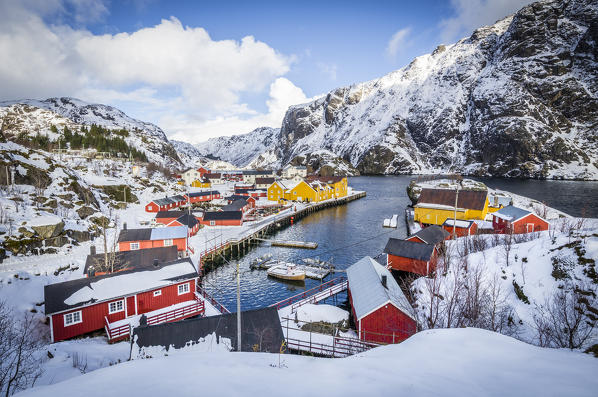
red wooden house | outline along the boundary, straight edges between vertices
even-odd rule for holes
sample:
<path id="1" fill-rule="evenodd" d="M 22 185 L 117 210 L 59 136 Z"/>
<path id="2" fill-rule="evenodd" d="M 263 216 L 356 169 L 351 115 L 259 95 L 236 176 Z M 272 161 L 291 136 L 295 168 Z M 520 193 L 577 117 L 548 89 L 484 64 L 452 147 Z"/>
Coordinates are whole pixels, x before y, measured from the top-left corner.
<path id="1" fill-rule="evenodd" d="M 199 220 L 202 225 L 211 226 L 242 226 L 243 222 L 243 212 L 236 210 L 238 211 L 210 211 L 204 212 L 202 218 Z"/>
<path id="2" fill-rule="evenodd" d="M 245 213 L 251 209 L 255 207 L 255 199 L 251 197 L 243 197 L 245 198 L 235 200 L 230 203 L 222 208 L 222 210 L 227 212 L 238 211 Z"/>
<path id="3" fill-rule="evenodd" d="M 150 229 L 127 229 L 121 230 L 118 240 L 119 247 L 119 251 L 126 251 L 175 245 L 179 252 L 187 250 L 187 238 L 188 228 L 185 226 L 174 226 L 172 227 L 161 227 Z"/>
<path id="4" fill-rule="evenodd" d="M 165 226 L 170 227 L 186 226 L 188 229 L 188 234 L 190 237 L 195 235 L 198 231 L 200 227 L 200 223 L 196 217 L 193 214 L 185 213 L 183 215 L 172 221 Z"/>
<path id="5" fill-rule="evenodd" d="M 436 270 L 437 252 L 435 245 L 411 241 L 389 238 L 384 251 L 387 255 L 387 267 L 392 268 L 393 270 L 410 272 L 426 276 Z"/>
<path id="6" fill-rule="evenodd" d="M 106 256 L 102 253 L 97 254 L 95 246 L 90 246 L 90 253 L 87 257 L 84 269 L 84 274 L 90 277 L 98 276 L 110 273 L 117 272 L 139 268 L 153 266 L 156 262 L 160 264 L 178 259 L 178 254 L 176 246 L 151 248 L 142 250 L 126 251 L 110 253 Z M 108 258 L 108 265 L 105 263 Z"/>
<path id="7" fill-rule="evenodd" d="M 529 211 L 511 205 L 501 209 L 498 211 L 493 213 L 493 228 L 496 233 L 511 233 L 518 234 L 549 230 L 550 225 L 548 221 Z"/>
<path id="8" fill-rule="evenodd" d="M 206 169 L 203 167 L 199 167 L 197 170 L 197 171 L 202 179 L 204 175 L 210 173 L 210 170 Z"/>
<path id="9" fill-rule="evenodd" d="M 153 221 L 157 224 L 167 225 L 178 218 L 185 214 L 185 211 L 181 210 L 176 210 L 172 211 L 159 211 L 156 215 Z"/>
<path id="10" fill-rule="evenodd" d="M 412 309 L 407 299 L 388 269 L 383 266 L 370 257 L 365 257 L 348 268 L 347 273 L 350 300 L 353 317 L 361 340 L 379 343 L 398 343 L 417 332 L 417 322 L 412 314 Z"/>
<path id="11" fill-rule="evenodd" d="M 204 202 L 211 201 L 215 199 L 220 199 L 221 195 L 219 191 L 212 190 L 210 191 L 205 191 L 193 192 L 184 195 L 185 199 L 190 200 L 190 203 L 193 204 L 199 202 Z"/>
<path id="12" fill-rule="evenodd" d="M 153 212 L 166 211 L 174 209 L 179 207 L 185 205 L 187 201 L 185 197 L 180 195 L 175 196 L 167 197 L 161 199 L 157 199 L 153 200 L 145 206 L 145 212 Z"/>
<path id="13" fill-rule="evenodd" d="M 475 235 L 478 230 L 478 226 L 476 222 L 472 220 L 461 220 L 447 219 L 444 223 L 442 227 L 452 236 L 454 230 L 456 237 L 461 237 Z"/>
<path id="14" fill-rule="evenodd" d="M 106 330 L 109 342 L 128 337 L 131 326 L 138 324 L 141 315 L 145 315 L 148 325 L 174 321 L 202 314 L 204 310 L 204 301 L 195 294 L 198 272 L 189 257 L 166 263 L 157 264 L 151 268 L 144 267 L 101 276 L 84 278 L 48 285 L 44 287 L 45 303 L 45 313 L 50 319 L 51 342 L 60 341 L 102 329 Z"/>
<path id="15" fill-rule="evenodd" d="M 436 245 L 451 237 L 450 234 L 446 232 L 443 228 L 437 225 L 431 225 L 420 230 L 416 233 L 408 237 L 406 240 L 420 243 Z"/>

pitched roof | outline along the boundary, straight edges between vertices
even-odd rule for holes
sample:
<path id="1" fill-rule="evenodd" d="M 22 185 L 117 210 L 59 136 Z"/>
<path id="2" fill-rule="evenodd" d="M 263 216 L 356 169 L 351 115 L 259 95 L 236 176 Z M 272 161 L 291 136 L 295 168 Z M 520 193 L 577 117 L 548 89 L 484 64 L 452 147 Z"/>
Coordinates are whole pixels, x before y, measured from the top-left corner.
<path id="1" fill-rule="evenodd" d="M 221 178 L 221 174 L 219 173 L 206 173 L 205 175 L 204 173 L 204 178 L 209 179 L 219 179 Z"/>
<path id="2" fill-rule="evenodd" d="M 411 313 L 412 309 L 406 297 L 388 269 L 380 264 L 370 257 L 366 256 L 351 266 L 347 270 L 347 275 L 349 287 L 351 294 L 353 307 L 358 321 L 386 303 L 391 303 L 411 318 L 415 319 Z M 386 289 L 382 284 L 382 276 L 386 276 Z"/>
<path id="3" fill-rule="evenodd" d="M 119 235 L 118 242 L 158 240 L 166 239 L 183 238 L 187 236 L 187 227 L 183 226 L 176 226 L 174 227 L 164 227 L 140 229 L 129 229 L 121 230 Z"/>
<path id="4" fill-rule="evenodd" d="M 456 221 L 453 219 L 449 218 L 448 217 L 443 224 L 443 226 L 452 227 L 453 227 L 453 223 L 457 228 L 463 228 L 467 229 L 471 227 L 475 222 L 472 220 L 461 220 L 457 219 Z"/>
<path id="5" fill-rule="evenodd" d="M 492 214 L 498 218 L 503 219 L 510 222 L 514 222 L 526 216 L 531 214 L 531 212 L 527 210 L 523 209 L 510 205 L 503 208 Z"/>
<path id="6" fill-rule="evenodd" d="M 131 269 L 152 266 L 155 259 L 160 263 L 173 261 L 178 258 L 177 247 L 173 245 L 174 246 L 150 248 L 141 250 L 123 251 L 115 252 L 113 266 L 115 272 L 121 271 L 125 269 Z M 91 270 L 100 271 L 104 271 L 103 266 L 105 262 L 104 252 L 99 254 L 88 255 L 84 269 L 84 274 L 89 274 Z"/>
<path id="7" fill-rule="evenodd" d="M 152 229 L 146 228 L 142 229 L 124 229 L 120 231 L 119 235 L 118 242 L 137 241 L 143 241 L 151 239 L 151 233 Z"/>
<path id="8" fill-rule="evenodd" d="M 418 243 L 410 241 L 392 238 L 389 239 L 383 252 L 389 254 L 396 256 L 418 260 L 429 261 L 434 250 L 434 245 L 423 243 Z"/>
<path id="9" fill-rule="evenodd" d="M 197 277 L 197 271 L 190 258 L 184 258 L 162 264 L 157 267 L 144 267 L 96 277 L 84 278 L 44 286 L 45 310 L 46 315 L 83 306 L 94 303 L 113 299 L 143 291 L 170 285 L 174 282 Z"/>
<path id="10" fill-rule="evenodd" d="M 223 211 L 239 211 L 246 206 L 247 206 L 247 200 L 239 199 L 223 207 L 222 208 Z"/>
<path id="11" fill-rule="evenodd" d="M 428 204 L 454 207 L 456 191 L 449 189 L 435 189 L 423 188 L 419 197 L 417 205 L 424 204 Z M 488 194 L 487 191 L 459 190 L 458 197 L 457 207 L 460 208 L 478 210 L 483 210 L 485 206 L 486 200 Z"/>
<path id="12" fill-rule="evenodd" d="M 443 228 L 437 225 L 432 225 L 422 229 L 416 233 L 409 237 L 417 236 L 420 239 L 425 243 L 435 245 L 443 241 L 447 237 L 451 235 Z"/>
<path id="13" fill-rule="evenodd" d="M 310 176 L 306 178 L 309 182 L 314 181 L 318 181 L 327 184 L 332 184 L 337 183 L 343 180 L 346 177 L 338 176 Z"/>
<path id="14" fill-rule="evenodd" d="M 242 175 L 272 175 L 274 171 L 270 170 L 265 171 L 249 170 L 245 170 L 241 172 L 244 174 Z"/>
<path id="15" fill-rule="evenodd" d="M 177 218 L 175 221 L 190 228 L 192 228 L 198 224 L 199 222 L 195 216 L 191 214 L 187 213 L 184 213 L 184 214 Z"/>
<path id="16" fill-rule="evenodd" d="M 175 210 L 171 211 L 161 211 L 157 212 L 155 217 L 156 219 L 163 218 L 177 218 L 184 214 L 185 212 L 181 210 Z"/>
<path id="17" fill-rule="evenodd" d="M 266 184 L 270 185 L 271 184 L 275 181 L 275 178 L 273 177 L 259 177 L 255 179 L 255 183 L 261 185 Z"/>
<path id="18" fill-rule="evenodd" d="M 241 220 L 243 215 L 241 211 L 208 211 L 204 213 L 203 218 L 204 221 L 219 220 Z"/>
<path id="19" fill-rule="evenodd" d="M 209 190 L 211 191 L 201 191 L 188 193 L 188 196 L 191 197 L 200 197 L 214 195 L 220 194 L 219 191 L 213 190 Z"/>

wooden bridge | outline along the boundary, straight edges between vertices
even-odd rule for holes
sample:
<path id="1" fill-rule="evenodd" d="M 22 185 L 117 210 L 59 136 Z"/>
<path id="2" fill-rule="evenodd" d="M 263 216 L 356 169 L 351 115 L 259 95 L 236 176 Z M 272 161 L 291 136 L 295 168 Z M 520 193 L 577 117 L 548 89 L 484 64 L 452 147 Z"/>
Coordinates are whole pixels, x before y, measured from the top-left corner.
<path id="1" fill-rule="evenodd" d="M 301 293 L 285 299 L 269 306 L 276 307 L 279 311 L 286 308 L 285 312 L 290 313 L 295 312 L 297 308 L 306 304 L 312 304 L 317 303 L 335 295 L 348 289 L 348 280 L 343 276 L 336 278 L 328 281 L 318 286 L 305 291 Z"/>

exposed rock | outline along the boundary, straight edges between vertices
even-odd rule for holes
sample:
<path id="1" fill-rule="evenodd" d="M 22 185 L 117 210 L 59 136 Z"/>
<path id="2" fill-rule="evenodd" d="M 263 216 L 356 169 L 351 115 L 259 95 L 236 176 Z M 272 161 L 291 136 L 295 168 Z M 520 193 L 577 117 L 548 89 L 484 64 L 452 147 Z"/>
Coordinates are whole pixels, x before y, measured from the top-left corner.
<path id="1" fill-rule="evenodd" d="M 57 236 L 61 234 L 64 229 L 64 221 L 59 222 L 54 224 L 42 225 L 35 225 L 31 227 L 41 239 L 49 239 Z"/>
<path id="2" fill-rule="evenodd" d="M 91 232 L 87 231 L 83 231 L 67 229 L 66 231 L 67 235 L 68 236 L 74 240 L 79 243 L 89 241 L 93 237 Z"/>
<path id="3" fill-rule="evenodd" d="M 99 205 L 95 197 L 92 192 L 88 189 L 83 187 L 76 181 L 72 181 L 69 185 L 69 190 L 75 193 L 79 199 L 83 202 L 88 205 L 93 205 L 97 208 L 99 208 Z"/>
<path id="4" fill-rule="evenodd" d="M 96 213 L 98 211 L 93 208 L 88 206 L 82 206 L 76 210 L 77 213 L 81 219 L 84 219 Z"/>

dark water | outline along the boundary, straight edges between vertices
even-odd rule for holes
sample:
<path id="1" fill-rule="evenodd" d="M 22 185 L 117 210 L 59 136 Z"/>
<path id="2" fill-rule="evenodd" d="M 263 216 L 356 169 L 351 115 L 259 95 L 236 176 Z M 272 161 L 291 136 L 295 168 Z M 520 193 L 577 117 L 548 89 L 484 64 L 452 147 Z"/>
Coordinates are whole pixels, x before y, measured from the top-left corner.
<path id="1" fill-rule="evenodd" d="M 366 197 L 341 206 L 314 213 L 276 234 L 275 239 L 314 241 L 320 244 L 316 250 L 293 249 L 278 247 L 270 247 L 265 243 L 240 259 L 241 277 L 241 305 L 244 310 L 266 306 L 318 285 L 319 281 L 306 279 L 305 283 L 291 284 L 269 278 L 264 270 L 249 270 L 250 261 L 269 252 L 273 254 L 273 259 L 283 259 L 297 262 L 300 258 L 313 257 L 332 261 L 338 269 L 344 269 L 364 256 L 376 256 L 382 251 L 389 237 L 406 237 L 406 229 L 402 212 L 410 202 L 405 191 L 412 176 L 377 177 L 355 177 L 349 179 L 349 185 L 358 190 L 366 190 Z M 598 206 L 594 203 L 598 197 L 598 182 L 546 181 L 526 181 L 489 178 L 477 178 L 490 186 L 544 201 L 551 206 L 575 216 L 581 216 L 583 207 L 588 217 L 598 217 Z M 204 284 L 209 293 L 232 311 L 236 311 L 236 293 L 235 264 L 232 260 L 230 265 L 223 266 L 205 276 Z M 388 218 L 399 213 L 398 229 L 382 228 L 383 218 Z M 326 280 L 337 276 L 329 275 Z"/>

